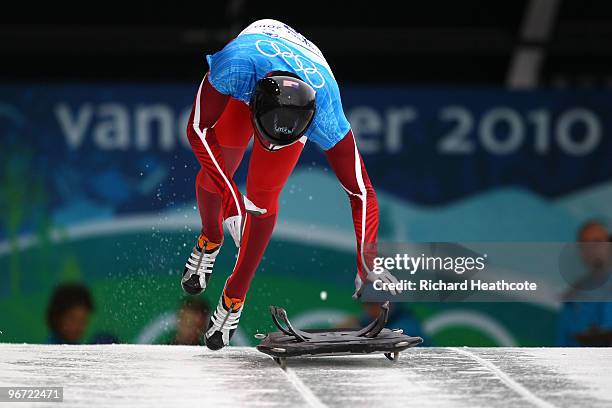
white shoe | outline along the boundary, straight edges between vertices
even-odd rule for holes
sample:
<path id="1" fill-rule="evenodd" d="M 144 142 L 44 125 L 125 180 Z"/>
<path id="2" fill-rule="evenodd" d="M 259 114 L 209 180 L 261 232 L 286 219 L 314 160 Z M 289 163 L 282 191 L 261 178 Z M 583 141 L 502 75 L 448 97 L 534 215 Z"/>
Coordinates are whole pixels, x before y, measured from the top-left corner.
<path id="1" fill-rule="evenodd" d="M 185 292 L 191 295 L 197 295 L 203 292 L 206 288 L 211 276 L 216 258 L 220 251 L 221 244 L 212 243 L 207 241 L 204 235 L 200 235 L 196 244 L 192 250 L 185 266 L 181 281 L 181 284 Z"/>
<path id="2" fill-rule="evenodd" d="M 218 306 L 210 318 L 208 329 L 205 335 L 206 339 L 206 346 L 212 350 L 218 350 L 228 345 L 234 333 L 238 326 L 243 307 L 244 301 L 237 299 L 233 299 L 226 296 L 224 291 L 221 296 Z"/>

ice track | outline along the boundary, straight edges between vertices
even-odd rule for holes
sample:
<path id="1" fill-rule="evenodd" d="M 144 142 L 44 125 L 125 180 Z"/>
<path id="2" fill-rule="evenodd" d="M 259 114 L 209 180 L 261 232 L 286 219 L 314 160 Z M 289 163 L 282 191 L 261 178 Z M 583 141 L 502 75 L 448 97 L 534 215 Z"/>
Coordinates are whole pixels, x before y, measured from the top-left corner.
<path id="1" fill-rule="evenodd" d="M 402 352 L 399 362 L 390 362 L 381 355 L 289 359 L 287 371 L 281 370 L 271 358 L 251 348 L 228 348 L 219 352 L 193 347 L 123 345 L 96 346 L 51 346 L 0 344 L 0 386 L 64 386 L 64 403 L 0 403 L 9 407 L 44 406 L 71 407 L 193 407 L 197 406 L 234 407 L 264 406 L 269 407 L 305 406 L 328 407 L 515 407 L 612 407 L 612 349 L 492 348 L 415 348 Z"/>

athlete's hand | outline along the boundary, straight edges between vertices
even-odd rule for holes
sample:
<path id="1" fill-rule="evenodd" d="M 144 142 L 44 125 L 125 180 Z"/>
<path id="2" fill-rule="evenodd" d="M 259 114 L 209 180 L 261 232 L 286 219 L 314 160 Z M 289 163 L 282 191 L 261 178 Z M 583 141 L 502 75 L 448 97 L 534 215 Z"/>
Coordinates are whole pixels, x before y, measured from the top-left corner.
<path id="1" fill-rule="evenodd" d="M 389 271 L 385 270 L 380 273 L 376 273 L 371 271 L 367 274 L 365 283 L 358 273 L 355 279 L 355 285 L 356 289 L 352 298 L 356 300 L 360 298 L 365 288 L 366 284 L 372 284 L 379 279 L 382 283 L 393 284 L 393 286 L 399 283 L 398 279 L 392 274 Z M 397 288 L 390 287 L 388 291 L 391 295 L 395 296 L 399 293 L 402 293 L 402 291 L 399 287 Z"/>
<path id="2" fill-rule="evenodd" d="M 259 208 L 246 197 L 241 195 L 241 211 L 243 215 L 231 215 L 224 220 L 224 223 L 233 239 L 237 247 L 240 247 L 243 231 L 244 231 L 245 213 L 248 213 L 257 216 L 263 215 L 267 213 L 267 209 Z"/>

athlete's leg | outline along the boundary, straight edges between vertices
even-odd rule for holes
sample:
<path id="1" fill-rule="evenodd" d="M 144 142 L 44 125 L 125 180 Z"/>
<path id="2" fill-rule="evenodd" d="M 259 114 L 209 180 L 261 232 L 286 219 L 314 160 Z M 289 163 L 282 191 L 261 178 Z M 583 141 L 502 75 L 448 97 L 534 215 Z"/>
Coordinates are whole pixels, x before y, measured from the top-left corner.
<path id="1" fill-rule="evenodd" d="M 228 176 L 232 177 L 239 166 L 249 141 L 253 134 L 248 106 L 241 102 L 232 98 L 228 103 L 218 122 L 214 125 L 217 139 L 221 149 Z M 223 239 L 222 216 L 222 197 L 211 178 L 202 167 L 196 178 L 196 193 L 199 211 L 202 222 L 202 234 L 211 242 L 221 243 Z"/>
<path id="2" fill-rule="evenodd" d="M 206 289 L 214 268 L 214 264 L 223 240 L 222 218 L 223 210 L 223 195 L 219 191 L 211 176 L 204 170 L 205 162 L 196 178 L 196 195 L 202 223 L 202 230 L 187 260 L 181 279 L 181 285 L 186 292 L 193 295 L 199 294 Z M 208 135 L 209 138 L 215 138 L 214 142 L 217 149 L 218 159 L 223 161 L 225 176 L 231 178 L 239 165 L 249 140 L 252 135 L 248 106 L 236 100 L 230 99 L 225 105 L 222 113 L 220 113 L 216 124 L 210 120 L 210 126 L 215 126 Z M 189 127 L 187 133 L 191 145 L 198 158 L 205 157 L 205 146 L 196 131 Z M 190 123 L 197 107 L 195 105 Z"/>
<path id="3" fill-rule="evenodd" d="M 247 213 L 245 217 L 245 223 L 237 261 L 233 271 L 227 282 L 216 309 L 212 314 L 206 334 L 206 346 L 212 350 L 217 350 L 229 344 L 230 340 L 238 325 L 243 308 L 243 304 L 252 278 L 270 239 L 278 213 L 278 199 L 281 191 L 296 163 L 304 146 L 301 142 L 274 152 L 267 151 L 257 142 L 255 142 L 250 160 L 247 181 L 247 195 L 256 206 L 267 209 L 267 214 L 256 216 Z"/>
<path id="4" fill-rule="evenodd" d="M 301 141 L 277 151 L 271 152 L 263 148 L 259 143 L 255 142 L 250 160 L 247 181 L 247 197 L 258 207 L 267 209 L 267 213 L 262 216 L 254 216 L 247 213 L 244 231 L 237 261 L 233 272 L 226 285 L 225 294 L 230 298 L 244 300 L 254 274 L 270 240 L 278 214 L 278 201 L 281 191 L 294 168 L 304 147 L 304 143 Z"/>

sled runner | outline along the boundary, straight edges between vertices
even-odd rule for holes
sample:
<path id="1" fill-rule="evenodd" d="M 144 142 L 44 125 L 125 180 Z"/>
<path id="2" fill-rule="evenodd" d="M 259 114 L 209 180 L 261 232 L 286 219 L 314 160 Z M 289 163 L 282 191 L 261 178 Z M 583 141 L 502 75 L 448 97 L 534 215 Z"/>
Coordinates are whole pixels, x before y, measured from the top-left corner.
<path id="1" fill-rule="evenodd" d="M 306 355 L 313 356 L 382 353 L 390 360 L 397 360 L 401 351 L 419 344 L 423 341 L 421 337 L 413 337 L 403 334 L 401 329 L 390 329 L 384 328 L 387 321 L 389 310 L 388 301 L 381 307 L 381 312 L 377 318 L 365 327 L 359 330 L 343 329 L 319 330 L 301 330 L 294 327 L 289 320 L 284 309 L 270 305 L 271 318 L 280 331 L 256 336 L 263 341 L 257 346 L 258 350 L 273 357 L 282 368 L 286 368 L 286 358 Z"/>

